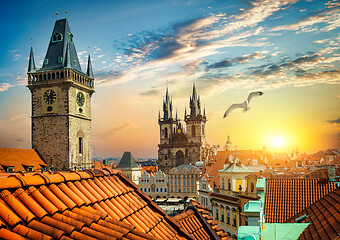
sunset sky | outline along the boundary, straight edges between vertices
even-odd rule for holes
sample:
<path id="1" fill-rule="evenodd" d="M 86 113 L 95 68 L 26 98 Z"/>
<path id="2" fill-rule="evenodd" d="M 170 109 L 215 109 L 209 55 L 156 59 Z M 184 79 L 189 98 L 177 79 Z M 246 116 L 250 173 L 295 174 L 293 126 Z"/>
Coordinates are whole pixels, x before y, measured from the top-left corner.
<path id="1" fill-rule="evenodd" d="M 2 3 L 0 58 L 0 147 L 31 148 L 31 97 L 27 86 L 27 69 L 30 46 L 34 50 L 36 65 L 41 68 L 58 11 L 58 19 L 64 18 L 67 9 L 67 16 L 83 71 L 86 71 L 87 54 L 91 54 L 96 84 L 92 102 L 92 125 L 93 155 L 100 157 L 121 157 L 124 151 L 131 151 L 134 157 L 157 157 L 159 138 L 158 113 L 161 109 L 167 83 L 173 99 L 174 110 L 178 112 L 179 118 L 183 119 L 184 109 L 188 105 L 193 83 L 195 83 L 207 116 L 206 130 L 207 142 L 211 145 L 224 145 L 229 134 L 236 149 L 260 149 L 264 146 L 274 152 L 291 151 L 297 147 L 302 152 L 311 153 L 329 148 L 340 148 L 340 5 L 339 1 L 260 0 L 256 1 L 169 0 L 91 1 L 57 1 L 44 0 L 40 1 L 7 1 Z M 262 96 L 252 100 L 250 105 L 251 110 L 245 113 L 237 109 L 225 119 L 221 119 L 225 111 L 232 103 L 242 103 L 251 91 L 264 91 Z"/>

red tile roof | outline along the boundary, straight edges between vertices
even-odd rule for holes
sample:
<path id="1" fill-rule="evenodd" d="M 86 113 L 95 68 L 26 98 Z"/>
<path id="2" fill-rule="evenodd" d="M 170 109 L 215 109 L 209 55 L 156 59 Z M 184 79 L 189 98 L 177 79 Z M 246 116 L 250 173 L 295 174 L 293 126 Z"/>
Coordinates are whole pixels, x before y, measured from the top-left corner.
<path id="1" fill-rule="evenodd" d="M 301 240 L 329 240 L 340 239 L 340 188 L 337 188 L 336 190 L 330 193 L 302 211 L 287 221 L 288 222 L 294 222 L 298 218 L 305 215 L 306 217 L 301 222 L 306 223 L 311 222 L 308 226 L 302 233 L 299 238 Z"/>
<path id="2" fill-rule="evenodd" d="M 150 173 L 154 173 L 158 172 L 158 166 L 143 166 L 142 168 L 142 172 L 140 173 L 143 173 L 145 171 L 150 174 Z"/>
<path id="3" fill-rule="evenodd" d="M 30 166 L 33 167 L 33 171 L 38 170 L 43 166 L 47 166 L 47 164 L 43 161 L 35 150 L 31 149 L 22 149 L 4 148 L 0 148 L 0 172 L 6 172 L 5 168 L 9 166 L 13 166 L 14 167 L 14 171 L 26 171 L 26 169 L 25 168 Z"/>
<path id="4" fill-rule="evenodd" d="M 227 240 L 229 239 L 227 233 L 225 233 L 221 227 L 217 227 L 217 222 L 212 220 L 212 218 L 209 214 L 209 211 L 203 207 L 200 203 L 193 199 L 187 207 L 185 211 L 180 214 L 176 215 L 174 218 L 180 225 L 183 231 L 188 231 L 189 234 L 193 236 L 194 239 L 199 240 L 218 239 Z"/>
<path id="5" fill-rule="evenodd" d="M 319 179 L 267 179 L 265 202 L 265 222 L 270 223 L 280 223 L 284 222 L 304 209 L 325 196 L 327 194 L 335 189 L 335 183 L 328 181 L 322 181 Z"/>
<path id="6" fill-rule="evenodd" d="M 6 178 L 0 178 L 0 239 L 112 239 L 194 239 L 160 208 L 131 181 L 118 170 L 98 170 L 93 171 L 62 172 L 58 173 L 46 172 L 28 176 L 10 175 Z"/>

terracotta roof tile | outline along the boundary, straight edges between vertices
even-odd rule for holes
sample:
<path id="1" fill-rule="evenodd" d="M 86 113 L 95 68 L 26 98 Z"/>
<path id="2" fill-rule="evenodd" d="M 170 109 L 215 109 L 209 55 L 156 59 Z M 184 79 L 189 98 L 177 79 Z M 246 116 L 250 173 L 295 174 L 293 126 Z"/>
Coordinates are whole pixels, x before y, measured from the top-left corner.
<path id="1" fill-rule="evenodd" d="M 220 239 L 220 235 L 224 232 L 222 228 L 218 228 L 216 232 L 214 229 L 215 222 L 212 222 L 212 217 L 206 214 L 202 214 L 202 212 L 207 212 L 205 208 L 196 201 L 192 201 L 187 207 L 185 211 L 173 217 L 173 219 L 179 223 L 181 227 L 194 237 L 194 239 L 200 240 L 203 239 Z"/>
<path id="2" fill-rule="evenodd" d="M 57 173 L 47 172 L 43 174 L 5 178 L 0 178 L 0 209 L 0 236 L 18 234 L 23 237 L 28 237 L 32 239 L 110 239 L 192 239 L 185 229 L 181 229 L 176 223 L 147 196 L 139 190 L 135 184 L 123 175 L 121 171 L 112 171 L 111 176 L 109 171 L 101 172 L 88 171 L 84 172 Z M 193 227 L 200 227 L 199 223 L 194 220 L 190 220 Z M 27 182 L 31 182 L 35 186 L 27 186 Z M 11 186 L 10 192 L 7 188 L 7 183 Z M 15 178 L 16 182 L 7 181 Z M 202 232 L 199 237 L 206 236 Z"/>
<path id="3" fill-rule="evenodd" d="M 0 148 L 0 157 L 1 161 L 0 168 L 0 172 L 5 172 L 5 170 L 2 166 L 14 166 L 14 171 L 26 171 L 25 166 L 31 166 L 33 167 L 33 171 L 36 170 L 40 170 L 41 166 L 45 166 L 47 165 L 39 156 L 35 150 L 31 149 L 22 149 L 4 148 Z"/>
<path id="4" fill-rule="evenodd" d="M 296 222 L 296 219 L 300 218 L 302 223 L 311 222 L 308 226 L 302 233 L 298 239 L 304 240 L 309 239 L 313 240 L 320 239 L 335 239 L 340 236 L 340 188 L 337 188 L 313 204 L 297 214 L 288 220 L 287 222 Z"/>
<path id="5" fill-rule="evenodd" d="M 328 181 L 326 182 L 319 179 L 267 179 L 266 193 L 265 202 L 265 221 L 269 223 L 280 223 L 284 222 L 296 214 L 320 199 L 330 192 L 335 189 L 335 183 Z"/>

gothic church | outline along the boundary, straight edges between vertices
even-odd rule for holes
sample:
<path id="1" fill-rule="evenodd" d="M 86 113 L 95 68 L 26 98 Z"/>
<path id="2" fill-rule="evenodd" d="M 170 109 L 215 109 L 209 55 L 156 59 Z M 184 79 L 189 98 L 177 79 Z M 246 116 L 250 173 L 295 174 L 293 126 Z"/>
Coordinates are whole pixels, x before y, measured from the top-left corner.
<path id="1" fill-rule="evenodd" d="M 205 153 L 205 124 L 207 120 L 205 114 L 205 108 L 202 115 L 200 98 L 196 90 L 195 84 L 194 83 L 192 94 L 190 98 L 190 113 L 188 115 L 185 107 L 184 121 L 186 126 L 183 126 L 180 119 L 179 120 L 176 114 L 175 119 L 172 114 L 173 111 L 172 100 L 169 95 L 168 88 L 166 90 L 166 95 L 163 101 L 163 118 L 161 118 L 160 112 L 158 118 L 158 123 L 160 127 L 160 141 L 158 153 L 158 166 L 163 172 L 168 173 L 171 168 L 184 164 L 190 164 L 195 165 L 196 162 L 200 161 L 204 161 Z"/>
<path id="2" fill-rule="evenodd" d="M 91 97 L 94 92 L 94 79 L 90 57 L 88 57 L 88 64 L 86 74 L 82 71 L 73 40 L 73 36 L 70 29 L 67 19 L 61 19 L 56 21 L 45 57 L 41 68 L 36 68 L 32 48 L 30 54 L 28 70 L 28 87 L 31 92 L 32 106 L 32 148 L 36 150 L 45 161 L 56 170 L 81 169 L 87 169 L 92 167 L 91 144 Z"/>

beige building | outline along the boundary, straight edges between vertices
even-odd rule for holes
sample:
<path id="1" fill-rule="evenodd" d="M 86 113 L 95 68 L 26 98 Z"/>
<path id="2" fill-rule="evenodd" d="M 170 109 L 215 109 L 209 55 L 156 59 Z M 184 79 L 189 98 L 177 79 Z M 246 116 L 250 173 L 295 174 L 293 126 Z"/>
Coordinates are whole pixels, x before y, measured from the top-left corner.
<path id="1" fill-rule="evenodd" d="M 92 162 L 91 150 L 92 146 L 91 141 L 91 98 L 94 91 L 94 80 L 91 62 L 89 55 L 87 69 L 86 73 L 82 71 L 73 40 L 73 36 L 69 27 L 67 19 L 61 19 L 56 21 L 50 40 L 48 49 L 41 68 L 36 68 L 32 48 L 30 54 L 28 72 L 28 88 L 30 89 L 32 97 L 32 148 L 36 150 L 47 164 L 53 166 L 54 170 L 81 169 L 87 169 L 91 168 Z"/>
<path id="2" fill-rule="evenodd" d="M 215 189 L 213 193 L 211 193 L 212 209 L 214 220 L 218 221 L 218 226 L 222 227 L 232 238 L 237 239 L 237 234 L 239 226 L 243 225 L 247 225 L 247 219 L 244 212 L 244 205 L 251 200 L 258 200 L 256 185 L 257 177 L 252 170 L 249 169 L 245 166 L 234 156 L 230 155 L 228 162 L 222 170 L 219 170 L 220 187 Z"/>
<path id="3" fill-rule="evenodd" d="M 138 179 L 139 179 L 141 175 L 142 167 L 137 165 L 132 156 L 131 152 L 124 152 L 124 153 L 117 167 L 115 168 L 121 169 L 126 176 L 136 184 L 138 185 Z"/>
<path id="4" fill-rule="evenodd" d="M 177 167 L 173 168 L 169 171 L 169 190 L 170 188 L 169 196 L 172 197 L 184 199 L 185 197 L 190 198 L 197 198 L 197 185 L 200 178 L 201 173 L 199 169 L 191 164 L 187 165 L 184 165 L 184 164 Z"/>
<path id="5" fill-rule="evenodd" d="M 169 197 L 168 184 L 168 176 L 160 170 L 154 173 L 148 173 L 147 171 L 143 171 L 139 179 L 138 185 L 141 190 L 152 198 L 154 199 L 159 198 L 167 198 Z"/>

